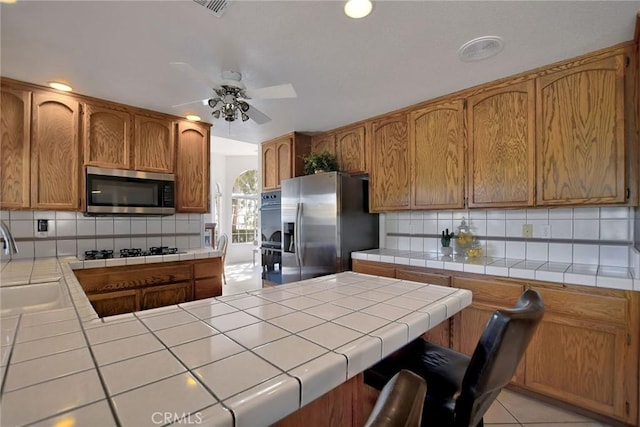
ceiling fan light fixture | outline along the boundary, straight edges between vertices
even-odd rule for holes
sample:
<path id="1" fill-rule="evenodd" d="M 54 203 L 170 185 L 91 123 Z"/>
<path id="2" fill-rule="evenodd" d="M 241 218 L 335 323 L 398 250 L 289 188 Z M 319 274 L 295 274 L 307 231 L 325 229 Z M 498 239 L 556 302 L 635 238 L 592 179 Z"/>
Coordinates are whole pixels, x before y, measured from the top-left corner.
<path id="1" fill-rule="evenodd" d="M 213 117 L 217 119 L 220 117 L 220 110 L 214 110 L 212 113 Z"/>
<path id="2" fill-rule="evenodd" d="M 344 11 L 347 16 L 351 18 L 357 19 L 365 17 L 370 14 L 372 8 L 372 4 L 370 0 L 348 0 L 344 7 Z"/>
<path id="3" fill-rule="evenodd" d="M 244 111 L 243 113 L 242 111 L 241 116 L 243 122 L 248 120 L 249 118 L 249 117 Z"/>

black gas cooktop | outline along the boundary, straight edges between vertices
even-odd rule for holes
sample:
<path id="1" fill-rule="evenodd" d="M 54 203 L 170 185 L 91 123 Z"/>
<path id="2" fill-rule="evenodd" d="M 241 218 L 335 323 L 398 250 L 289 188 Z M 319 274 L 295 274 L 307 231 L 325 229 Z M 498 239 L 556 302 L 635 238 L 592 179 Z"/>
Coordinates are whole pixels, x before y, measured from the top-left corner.
<path id="1" fill-rule="evenodd" d="M 160 247 L 151 247 L 147 250 L 143 250 L 140 248 L 130 248 L 120 249 L 119 253 L 119 257 L 125 258 L 132 257 L 175 254 L 179 253 L 178 248 L 172 247 L 162 246 Z M 84 252 L 84 260 L 91 260 L 114 258 L 114 250 L 91 250 Z"/>

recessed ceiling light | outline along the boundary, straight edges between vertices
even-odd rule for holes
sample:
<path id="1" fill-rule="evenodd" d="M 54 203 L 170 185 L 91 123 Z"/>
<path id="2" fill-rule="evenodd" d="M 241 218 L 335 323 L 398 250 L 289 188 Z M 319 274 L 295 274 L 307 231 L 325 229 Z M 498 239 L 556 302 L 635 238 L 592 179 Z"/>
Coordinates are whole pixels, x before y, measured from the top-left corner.
<path id="1" fill-rule="evenodd" d="M 65 91 L 69 92 L 72 91 L 72 87 L 66 84 L 59 82 L 53 81 L 49 81 L 48 84 L 50 87 L 58 90 Z"/>
<path id="2" fill-rule="evenodd" d="M 469 62 L 478 61 L 489 58 L 496 55 L 502 51 L 504 47 L 504 40 L 497 36 L 483 36 L 469 41 L 461 46 L 458 51 L 459 58 L 465 62 Z"/>
<path id="3" fill-rule="evenodd" d="M 0 3 L 5 4 L 12 4 L 16 3 L 17 0 L 0 0 Z"/>
<path id="4" fill-rule="evenodd" d="M 185 115 L 186 119 L 192 121 L 200 121 L 201 119 L 201 117 L 196 115 Z"/>
<path id="5" fill-rule="evenodd" d="M 370 0 L 348 0 L 344 7 L 344 11 L 346 15 L 352 18 L 356 19 L 368 16 L 372 9 L 372 4 Z"/>

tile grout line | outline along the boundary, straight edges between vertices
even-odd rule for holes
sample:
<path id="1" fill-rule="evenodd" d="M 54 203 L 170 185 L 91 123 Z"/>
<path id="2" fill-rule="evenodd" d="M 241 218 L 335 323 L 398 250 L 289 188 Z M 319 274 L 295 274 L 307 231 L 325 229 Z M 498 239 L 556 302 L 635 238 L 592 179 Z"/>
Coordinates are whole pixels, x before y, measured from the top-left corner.
<path id="1" fill-rule="evenodd" d="M 93 362 L 95 371 L 98 377 L 100 382 L 108 405 L 114 418 L 117 427 L 122 427 L 122 423 L 121 423 L 112 400 L 109 395 L 106 383 L 101 372 L 93 351 L 85 329 L 84 324 L 78 313 L 77 308 L 74 301 L 74 309 L 79 322 L 81 327 L 81 331 L 85 340 L 86 346 L 89 352 Z"/>

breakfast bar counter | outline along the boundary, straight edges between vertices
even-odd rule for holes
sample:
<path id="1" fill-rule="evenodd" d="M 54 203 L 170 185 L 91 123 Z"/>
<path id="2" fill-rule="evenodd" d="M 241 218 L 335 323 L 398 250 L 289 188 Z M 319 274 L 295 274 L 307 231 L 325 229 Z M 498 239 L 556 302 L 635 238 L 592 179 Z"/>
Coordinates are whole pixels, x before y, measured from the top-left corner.
<path id="1" fill-rule="evenodd" d="M 2 365 L 1 426 L 39 425 L 148 426 L 166 425 L 263 426 L 272 424 L 306 407 L 309 403 L 357 377 L 364 370 L 470 304 L 471 291 L 348 272 L 288 284 L 271 288 L 104 318 L 96 318 L 67 261 L 59 260 L 58 266 L 71 303 L 68 307 L 2 317 Z"/>

